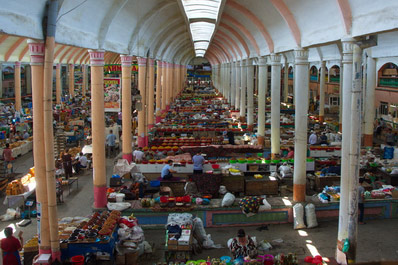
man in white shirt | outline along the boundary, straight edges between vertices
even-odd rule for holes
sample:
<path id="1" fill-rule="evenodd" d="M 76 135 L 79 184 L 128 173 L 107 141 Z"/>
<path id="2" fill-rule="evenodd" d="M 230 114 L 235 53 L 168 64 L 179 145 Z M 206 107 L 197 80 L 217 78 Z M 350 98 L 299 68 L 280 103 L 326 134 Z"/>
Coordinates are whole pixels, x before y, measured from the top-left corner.
<path id="1" fill-rule="evenodd" d="M 80 169 L 85 168 L 83 169 L 87 168 L 88 161 L 86 156 L 81 152 L 80 152 L 78 160 L 76 164 L 75 165 L 75 170 L 78 175 L 80 171 Z"/>
<path id="2" fill-rule="evenodd" d="M 315 145 L 317 142 L 317 136 L 315 132 L 314 131 L 310 132 L 312 133 L 309 138 L 309 144 L 311 145 Z"/>
<path id="3" fill-rule="evenodd" d="M 140 163 L 142 160 L 144 156 L 144 152 L 142 151 L 142 147 L 139 147 L 138 150 L 133 151 L 133 159 L 136 163 Z"/>

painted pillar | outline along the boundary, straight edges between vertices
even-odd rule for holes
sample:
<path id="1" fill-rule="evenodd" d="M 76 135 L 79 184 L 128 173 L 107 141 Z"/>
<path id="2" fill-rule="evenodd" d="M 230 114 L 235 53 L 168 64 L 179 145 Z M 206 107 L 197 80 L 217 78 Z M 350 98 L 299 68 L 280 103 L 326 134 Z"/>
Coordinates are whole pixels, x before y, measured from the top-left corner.
<path id="1" fill-rule="evenodd" d="M 154 70 L 154 60 L 152 59 L 148 59 L 149 61 L 149 76 L 148 81 L 149 81 L 147 86 L 148 92 L 148 114 L 147 112 L 148 118 L 148 130 L 151 130 L 154 126 L 154 108 L 155 104 L 154 93 L 154 79 L 155 75 Z"/>
<path id="2" fill-rule="evenodd" d="M 86 93 L 88 85 L 88 77 L 87 72 L 88 72 L 87 70 L 88 66 L 84 64 L 82 66 L 83 69 L 82 70 L 83 73 L 82 94 L 83 97 L 86 97 Z M 130 78 L 131 80 L 131 77 Z"/>
<path id="3" fill-rule="evenodd" d="M 236 73 L 235 68 L 236 70 L 236 62 L 231 62 L 230 72 L 231 78 L 231 88 L 230 99 L 231 109 L 234 109 L 235 104 L 236 92 Z"/>
<path id="4" fill-rule="evenodd" d="M 171 63 L 166 62 L 166 73 L 167 77 L 166 82 L 167 82 L 166 95 L 166 111 L 168 111 L 170 107 L 170 101 L 171 83 L 172 85 L 171 80 Z"/>
<path id="5" fill-rule="evenodd" d="M 3 96 L 3 86 L 2 82 L 3 78 L 3 65 L 0 61 L 0 98 L 4 97 Z"/>
<path id="6" fill-rule="evenodd" d="M 91 104 L 92 122 L 91 120 L 92 134 L 93 173 L 94 195 L 94 208 L 106 208 L 107 202 L 106 189 L 107 191 L 106 174 L 105 145 L 105 131 L 104 124 L 105 126 L 104 109 L 104 70 L 103 72 L 104 64 L 104 50 L 89 50 L 91 69 Z"/>
<path id="7" fill-rule="evenodd" d="M 39 254 L 51 254 L 50 241 L 50 234 L 48 210 L 47 185 L 46 176 L 46 165 L 42 155 L 45 154 L 44 131 L 44 108 L 43 104 L 44 90 L 44 52 L 45 48 L 44 43 L 40 43 L 33 40 L 28 40 L 31 61 L 32 79 L 32 94 L 33 116 L 34 121 L 33 126 L 33 143 L 34 147 L 33 151 L 35 172 L 37 209 L 38 216 L 39 242 Z"/>
<path id="8" fill-rule="evenodd" d="M 342 122 L 343 104 L 343 89 L 344 71 L 344 67 L 342 62 L 340 65 L 340 80 L 339 85 L 340 83 L 339 92 L 340 99 L 339 112 L 339 132 L 342 132 Z"/>
<path id="9" fill-rule="evenodd" d="M 268 68 L 267 61 L 266 57 L 260 57 L 258 63 L 259 69 L 258 78 L 259 76 L 258 97 L 258 123 L 257 121 L 258 127 L 258 143 L 260 146 L 264 146 L 265 128 L 265 123 L 266 119 L 265 115 L 266 101 L 266 92 L 268 85 L 267 86 L 268 80 Z"/>
<path id="10" fill-rule="evenodd" d="M 247 118 L 248 130 L 252 131 L 253 130 L 254 122 L 254 113 L 253 115 L 254 107 L 253 97 L 254 87 L 254 71 L 253 60 L 248 58 L 246 61 L 247 67 Z"/>
<path id="11" fill-rule="evenodd" d="M 21 62 L 15 62 L 14 73 L 14 77 L 15 95 L 15 110 L 20 112 L 21 110 L 22 105 L 21 104 Z"/>
<path id="12" fill-rule="evenodd" d="M 62 87 L 61 76 L 61 65 L 62 64 L 58 63 L 56 65 L 56 104 L 61 104 L 61 98 L 62 90 L 61 85 Z"/>
<path id="13" fill-rule="evenodd" d="M 246 119 L 246 92 L 247 80 L 247 76 L 245 60 L 242 59 L 241 64 L 241 88 L 240 107 L 240 120 L 243 121 Z"/>
<path id="14" fill-rule="evenodd" d="M 324 117 L 325 99 L 325 69 L 326 71 L 325 65 L 325 61 L 323 61 L 321 62 L 320 75 L 320 92 L 319 103 L 320 101 L 319 108 L 319 122 L 322 123 L 324 122 Z"/>
<path id="15" fill-rule="evenodd" d="M 146 108 L 146 82 L 145 78 L 146 74 L 146 60 L 148 59 L 144 58 L 140 57 L 141 58 L 137 58 L 138 62 L 138 88 L 140 92 L 140 94 L 142 98 L 141 103 L 142 101 L 142 108 L 138 113 L 138 146 L 140 147 L 144 147 L 146 143 L 145 140 L 145 134 L 146 120 L 145 116 Z"/>
<path id="16" fill-rule="evenodd" d="M 159 123 L 161 120 L 161 111 L 162 89 L 163 91 L 162 84 L 161 80 L 162 78 L 162 72 L 163 64 L 162 62 L 158 60 L 157 62 L 157 66 L 156 85 L 156 116 L 155 123 Z"/>
<path id="17" fill-rule="evenodd" d="M 162 93 L 161 108 L 162 112 L 166 112 L 166 102 L 168 85 L 167 66 L 167 62 L 162 62 L 162 66 L 161 71 L 162 69 L 161 79 Z"/>
<path id="18" fill-rule="evenodd" d="M 27 94 L 31 94 L 32 92 L 32 80 L 31 67 L 30 65 L 26 65 L 25 68 L 25 76 L 26 92 Z"/>
<path id="19" fill-rule="evenodd" d="M 240 70 L 241 70 L 240 66 L 240 62 L 238 61 L 237 60 L 235 65 L 236 79 L 236 86 L 235 103 L 235 110 L 239 110 L 240 109 L 240 105 L 241 87 L 241 74 Z"/>
<path id="20" fill-rule="evenodd" d="M 277 158 L 280 153 L 280 98 L 281 76 L 281 56 L 273 53 L 270 55 L 271 69 L 271 158 Z"/>
<path id="21" fill-rule="evenodd" d="M 131 92 L 131 76 L 132 60 L 132 56 L 126 55 L 121 55 L 122 77 L 122 157 L 131 163 L 132 159 L 132 131 L 131 133 L 132 128 L 131 107 L 132 109 Z"/>
<path id="22" fill-rule="evenodd" d="M 225 91 L 223 90 L 225 90 L 224 87 L 224 64 L 220 64 L 220 93 L 224 96 Z"/>
<path id="23" fill-rule="evenodd" d="M 72 97 L 74 97 L 74 64 L 70 64 L 68 65 L 69 69 L 69 95 Z"/>
<path id="24" fill-rule="evenodd" d="M 348 264 L 352 264 L 356 263 L 358 227 L 358 194 L 359 172 L 360 163 L 359 162 L 361 142 L 361 123 L 362 89 L 362 50 L 357 44 L 353 44 L 353 58 L 351 100 L 351 118 L 350 147 L 350 163 L 349 168 L 350 176 L 349 180 L 348 227 L 348 237 L 350 245 L 347 255 Z"/>
<path id="25" fill-rule="evenodd" d="M 175 65 L 176 77 L 176 92 L 175 97 L 176 99 L 181 90 L 181 72 L 180 67 L 182 67 L 178 64 Z"/>
<path id="26" fill-rule="evenodd" d="M 295 60 L 295 70 L 294 74 L 295 84 L 295 93 L 294 97 L 298 103 L 295 107 L 295 146 L 294 159 L 293 200 L 297 202 L 305 202 L 306 196 L 306 168 L 307 146 L 307 125 L 308 103 L 309 99 L 308 95 L 309 83 L 309 73 L 308 54 L 308 50 L 299 48 L 294 50 Z"/>
<path id="27" fill-rule="evenodd" d="M 349 226 L 348 222 L 349 216 L 349 206 L 350 202 L 349 198 L 350 186 L 350 178 L 353 178 L 350 174 L 350 161 L 351 139 L 351 130 L 352 126 L 351 115 L 351 95 L 353 71 L 352 62 L 353 64 L 353 52 L 354 38 L 349 38 L 342 39 L 343 57 L 342 62 L 344 69 L 343 78 L 343 85 L 342 89 L 343 93 L 342 133 L 341 167 L 340 196 L 339 218 L 338 237 L 338 244 L 348 238 L 348 234 Z M 343 261 L 339 261 L 337 255 L 337 262 L 340 263 Z M 339 251 L 338 246 L 336 251 Z"/>
<path id="28" fill-rule="evenodd" d="M 365 117 L 364 116 L 365 121 L 364 132 L 364 146 L 369 146 L 369 147 L 373 146 L 373 133 L 374 129 L 375 109 L 375 98 L 376 76 L 376 68 L 375 59 L 371 57 L 368 50 L 367 65 L 367 71 L 366 78 L 367 76 L 366 84 Z"/>
<path id="29" fill-rule="evenodd" d="M 288 101 L 288 86 L 289 88 L 288 82 L 289 78 L 288 80 L 289 64 L 287 60 L 287 58 L 285 55 L 284 74 L 284 91 L 283 89 L 284 95 L 284 100 L 283 100 L 286 104 Z"/>

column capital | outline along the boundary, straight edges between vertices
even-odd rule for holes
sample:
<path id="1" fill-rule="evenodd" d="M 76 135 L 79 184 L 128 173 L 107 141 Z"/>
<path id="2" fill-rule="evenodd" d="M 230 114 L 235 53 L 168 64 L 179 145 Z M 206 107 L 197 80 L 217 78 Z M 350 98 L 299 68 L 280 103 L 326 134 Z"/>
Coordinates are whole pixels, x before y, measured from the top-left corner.
<path id="1" fill-rule="evenodd" d="M 244 67 L 246 67 L 246 63 L 244 59 L 243 58 L 240 62 L 240 66 L 243 68 Z"/>
<path id="2" fill-rule="evenodd" d="M 349 63 L 352 64 L 353 58 L 353 51 L 354 47 L 355 39 L 351 37 L 341 38 L 342 46 L 342 52 L 343 54 L 342 59 L 342 63 L 345 64 Z"/>
<path id="3" fill-rule="evenodd" d="M 251 58 L 247 58 L 245 59 L 246 65 L 247 66 L 252 66 L 253 64 L 253 59 Z"/>
<path id="4" fill-rule="evenodd" d="M 29 39 L 28 41 L 29 49 L 31 60 L 31 65 L 43 65 L 44 63 L 44 56 L 45 46 L 43 42 Z"/>
<path id="5" fill-rule="evenodd" d="M 154 65 L 154 59 L 150 58 L 148 58 L 148 65 L 149 67 L 153 67 Z"/>
<path id="6" fill-rule="evenodd" d="M 259 57 L 258 60 L 258 65 L 259 67 L 263 67 L 267 66 L 267 57 L 263 56 L 264 57 Z"/>
<path id="7" fill-rule="evenodd" d="M 163 62 L 161 60 L 157 60 L 157 66 L 158 68 L 162 68 L 163 66 Z"/>
<path id="8" fill-rule="evenodd" d="M 271 53 L 269 57 L 270 59 L 270 64 L 273 65 L 280 65 L 281 63 L 281 55 L 273 53 Z"/>
<path id="9" fill-rule="evenodd" d="M 56 63 L 56 69 L 60 69 L 61 68 L 61 64 L 60 63 Z M 84 65 L 83 64 L 83 66 L 84 66 Z"/>
<path id="10" fill-rule="evenodd" d="M 301 48 L 296 48 L 294 51 L 295 64 L 297 65 L 304 64 L 308 64 L 308 57 L 309 53 L 308 50 Z"/>
<path id="11" fill-rule="evenodd" d="M 147 58 L 143 57 L 137 57 L 138 65 L 139 67 L 143 67 L 147 65 L 146 64 Z"/>
<path id="12" fill-rule="evenodd" d="M 104 57 L 105 51 L 103 50 L 89 50 L 90 61 L 90 65 L 93 66 L 104 66 Z"/>
<path id="13" fill-rule="evenodd" d="M 131 67 L 132 61 L 132 56 L 128 55 L 120 55 L 122 68 L 123 66 L 126 67 Z"/>
<path id="14" fill-rule="evenodd" d="M 20 61 L 16 61 L 15 63 L 15 67 L 16 67 L 20 68 L 21 66 L 21 62 Z"/>

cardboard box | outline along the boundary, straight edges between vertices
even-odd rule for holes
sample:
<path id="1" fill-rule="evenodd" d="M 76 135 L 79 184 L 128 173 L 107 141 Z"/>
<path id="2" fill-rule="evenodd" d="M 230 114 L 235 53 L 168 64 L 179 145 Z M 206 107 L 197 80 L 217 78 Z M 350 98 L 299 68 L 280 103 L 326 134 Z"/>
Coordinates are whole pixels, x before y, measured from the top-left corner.
<path id="1" fill-rule="evenodd" d="M 190 236 L 191 234 L 191 230 L 189 229 L 183 229 L 181 235 L 183 235 Z"/>
<path id="2" fill-rule="evenodd" d="M 181 246 L 185 246 L 190 244 L 190 236 L 188 235 L 189 236 L 185 235 L 182 235 L 178 240 L 178 245 Z"/>
<path id="3" fill-rule="evenodd" d="M 170 245 L 176 245 L 178 244 L 178 240 L 174 238 L 174 234 L 168 234 L 168 239 L 167 244 Z"/>
<path id="4" fill-rule="evenodd" d="M 178 250 L 178 245 L 168 245 L 168 250 Z"/>
<path id="5" fill-rule="evenodd" d="M 177 248 L 178 246 L 177 250 L 180 251 L 190 251 L 191 249 L 191 245 L 178 245 Z"/>
<path id="6" fill-rule="evenodd" d="M 392 191 L 392 198 L 397 199 L 398 199 L 398 190 L 396 189 Z"/>

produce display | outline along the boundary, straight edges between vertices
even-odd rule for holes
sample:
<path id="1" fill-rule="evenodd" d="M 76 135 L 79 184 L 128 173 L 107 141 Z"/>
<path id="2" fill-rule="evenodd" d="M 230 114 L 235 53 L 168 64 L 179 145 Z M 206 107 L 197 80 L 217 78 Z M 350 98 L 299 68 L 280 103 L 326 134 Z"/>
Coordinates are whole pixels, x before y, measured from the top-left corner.
<path id="1" fill-rule="evenodd" d="M 34 168 L 31 168 L 28 174 L 25 175 L 21 178 L 8 183 L 6 190 L 6 194 L 7 196 L 14 195 L 19 195 L 24 193 L 30 190 L 30 186 L 35 184 L 36 183 L 35 178 Z"/>

